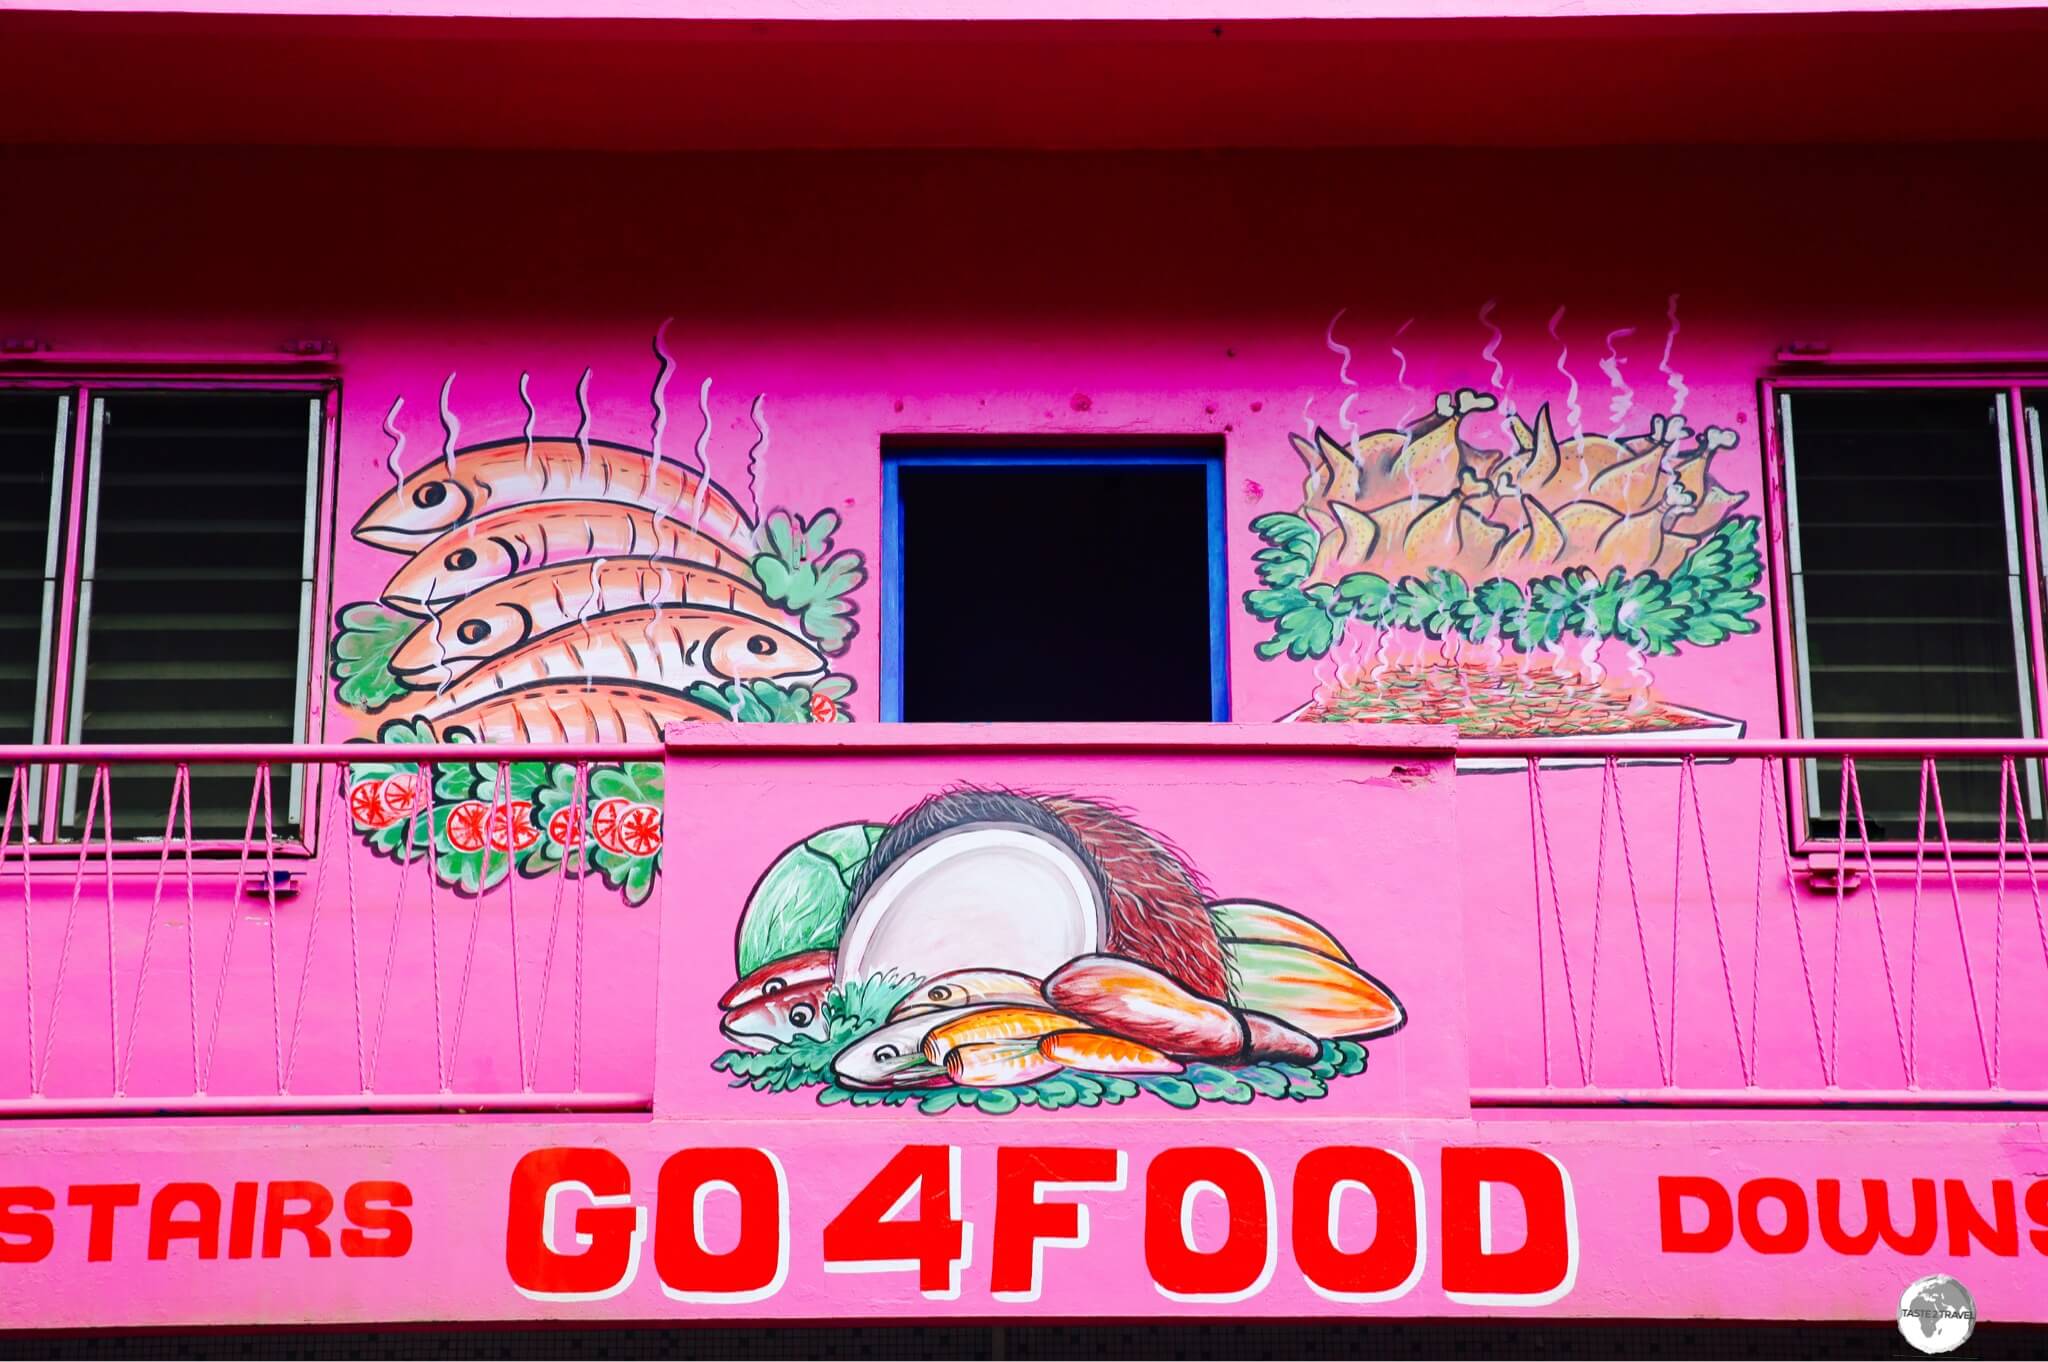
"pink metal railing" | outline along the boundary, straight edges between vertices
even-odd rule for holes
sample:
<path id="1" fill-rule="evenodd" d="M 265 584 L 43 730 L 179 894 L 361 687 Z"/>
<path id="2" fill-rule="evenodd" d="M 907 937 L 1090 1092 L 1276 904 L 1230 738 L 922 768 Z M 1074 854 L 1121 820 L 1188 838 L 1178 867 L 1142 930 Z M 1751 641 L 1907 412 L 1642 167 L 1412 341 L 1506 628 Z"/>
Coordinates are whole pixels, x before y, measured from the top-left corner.
<path id="1" fill-rule="evenodd" d="M 620 909 L 616 895 L 592 894 L 582 822 L 556 868 L 533 877 L 514 871 L 512 768 L 521 761 L 573 764 L 572 806 L 581 810 L 593 763 L 660 759 L 661 748 L 320 745 L 0 747 L 0 769 L 13 771 L 0 828 L 0 905 L 14 903 L 21 930 L 0 941 L 0 989 L 20 987 L 19 1030 L 0 1026 L 0 1117 L 174 1111 L 237 1113 L 338 1110 L 644 1109 L 651 1100 L 654 913 Z M 461 895 L 430 866 L 438 770 L 456 762 L 488 773 L 507 874 Z M 402 818 L 404 855 L 379 854 L 366 844 L 350 806 L 350 767 L 375 761 L 417 769 L 420 796 Z M 192 767 L 212 764 L 254 766 L 244 833 L 228 851 L 193 834 Z M 141 764 L 171 769 L 168 807 L 142 814 L 114 808 L 114 772 Z M 30 791 L 62 778 L 60 762 L 76 771 L 84 820 L 61 842 Z M 295 772 L 306 803 L 301 830 L 281 828 L 274 789 Z"/>
<path id="2" fill-rule="evenodd" d="M 1737 740 L 1693 743 L 1584 740 L 1543 743 L 1539 761 L 1526 743 L 1463 742 L 1460 756 L 1519 759 L 1520 771 L 1460 780 L 1460 819 L 1468 839 L 1512 817 L 1527 829 L 1518 876 L 1505 876 L 1508 847 L 1466 884 L 1475 1103 L 1488 1106 L 1645 1104 L 1689 1106 L 2048 1106 L 2048 915 L 2044 913 L 2037 777 L 2048 742 Z M 1976 812 L 1990 836 L 1957 837 L 1943 771 L 1996 775 L 1997 807 Z M 1874 829 L 1860 769 L 1904 776 L 1918 793 L 1909 828 Z M 1787 799 L 1818 772 L 1839 790 L 1809 829 Z M 1504 901 L 1487 895 L 1485 881 L 1505 887 Z"/>

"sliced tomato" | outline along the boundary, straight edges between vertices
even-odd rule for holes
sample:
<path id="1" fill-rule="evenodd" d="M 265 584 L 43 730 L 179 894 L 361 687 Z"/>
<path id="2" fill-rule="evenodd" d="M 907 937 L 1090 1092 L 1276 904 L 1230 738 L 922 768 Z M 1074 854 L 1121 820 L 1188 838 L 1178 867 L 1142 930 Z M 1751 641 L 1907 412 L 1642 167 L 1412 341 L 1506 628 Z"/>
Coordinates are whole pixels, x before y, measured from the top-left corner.
<path id="1" fill-rule="evenodd" d="M 581 811 L 573 806 L 565 806 L 554 813 L 547 822 L 546 833 L 550 841 L 559 846 L 572 847 L 582 843 Z"/>
<path id="2" fill-rule="evenodd" d="M 396 819 L 382 798 L 383 781 L 369 780 L 357 784 L 349 790 L 348 801 L 351 814 L 356 823 L 372 828 L 389 827 Z"/>
<path id="3" fill-rule="evenodd" d="M 490 806 L 485 824 L 486 840 L 491 849 L 499 852 L 528 849 L 539 840 L 540 832 L 532 822 L 530 804 L 522 802 L 506 806 L 500 805 Z"/>
<path id="4" fill-rule="evenodd" d="M 456 804 L 449 811 L 446 826 L 447 840 L 455 850 L 462 852 L 474 852 L 482 850 L 486 841 L 485 827 L 489 814 L 489 807 L 481 801 L 470 800 Z"/>
<path id="5" fill-rule="evenodd" d="M 395 820 L 411 814 L 420 804 L 423 785 L 421 774 L 415 772 L 394 774 L 382 783 L 380 794 L 384 806 Z"/>
<path id="6" fill-rule="evenodd" d="M 617 840 L 625 854 L 637 857 L 646 857 L 658 852 L 662 844 L 662 810 L 655 805 L 635 803 L 620 816 Z"/>
<path id="7" fill-rule="evenodd" d="M 812 719 L 816 722 L 827 723 L 835 721 L 839 712 L 837 703 L 830 695 L 812 695 L 808 706 Z"/>
<path id="8" fill-rule="evenodd" d="M 618 796 L 600 801 L 591 811 L 590 833 L 601 847 L 616 854 L 626 854 L 624 846 L 619 840 L 619 824 L 622 817 L 633 805 L 633 801 Z"/>

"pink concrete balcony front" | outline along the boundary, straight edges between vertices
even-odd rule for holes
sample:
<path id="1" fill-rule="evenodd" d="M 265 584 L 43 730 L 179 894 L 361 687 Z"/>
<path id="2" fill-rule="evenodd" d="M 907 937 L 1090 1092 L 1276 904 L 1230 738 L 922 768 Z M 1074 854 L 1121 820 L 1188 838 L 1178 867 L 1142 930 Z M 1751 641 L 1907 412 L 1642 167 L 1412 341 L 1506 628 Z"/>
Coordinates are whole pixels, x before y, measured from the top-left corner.
<path id="1" fill-rule="evenodd" d="M 860 1032 L 823 1015 L 872 975 L 908 982 L 976 963 L 1044 989 L 1071 956 L 1131 961 L 1179 988 L 1164 1005 L 1283 1023 L 1268 1051 L 1241 1035 L 1212 1055 L 1167 1053 L 1162 1072 L 1203 1061 L 1222 1091 L 1277 1081 L 1380 1022 L 1324 1018 L 1383 987 L 1405 1025 L 1363 1048 L 1406 1073 L 1431 1110 L 1651 1104 L 1676 1107 L 2029 1107 L 2048 1104 L 2048 1035 L 2038 1023 L 2048 936 L 2042 901 L 2037 743 L 1464 741 L 1443 729 L 1359 726 L 833 727 L 794 736 L 776 727 L 679 725 L 665 747 L 16 748 L 0 853 L 1 1112 L 16 1117 L 152 1112 L 692 1111 L 723 1087 L 781 1084 L 761 1055 Z M 866 915 L 919 821 L 1022 827 L 1024 866 L 1073 871 L 1099 900 L 1065 936 L 1039 924 L 1023 937 L 968 903 L 960 927 L 876 928 Z M 255 766 L 244 837 L 226 842 L 191 835 L 190 771 L 229 762 Z M 169 807 L 114 804 L 142 768 L 161 770 Z M 1019 1069 L 1018 1092 L 1075 1068 L 1035 1059 Z M 805 1078 L 858 1093 L 821 1052 Z M 929 1090 L 883 1086 L 857 1101 L 925 1102 Z M 1025 892 L 968 876 L 968 899 Z M 77 806 L 68 821 L 45 818 L 61 783 Z"/>

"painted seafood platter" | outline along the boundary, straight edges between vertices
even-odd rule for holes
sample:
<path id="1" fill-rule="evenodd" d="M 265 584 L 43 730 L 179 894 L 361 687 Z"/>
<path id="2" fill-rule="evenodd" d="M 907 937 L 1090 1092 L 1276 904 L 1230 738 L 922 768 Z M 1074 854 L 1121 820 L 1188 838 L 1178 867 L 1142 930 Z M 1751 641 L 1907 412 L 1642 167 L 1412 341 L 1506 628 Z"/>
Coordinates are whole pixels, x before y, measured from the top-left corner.
<path id="1" fill-rule="evenodd" d="M 441 414 L 448 437 L 434 459 L 407 472 L 396 401 L 385 421 L 393 481 L 360 512 L 351 536 L 391 565 L 377 597 L 339 607 L 330 665 L 340 706 L 363 719 L 364 736 L 386 744 L 434 742 L 596 744 L 658 741 L 666 723 L 697 720 L 822 723 L 850 721 L 853 679 L 834 670 L 858 629 L 851 595 L 867 577 L 860 553 L 833 547 L 837 514 L 760 510 L 754 475 L 767 438 L 760 397 L 751 409 L 759 439 L 743 465 L 743 492 L 711 477 L 709 383 L 699 397 L 705 423 L 694 465 L 663 455 L 658 432 L 649 449 L 590 437 L 587 408 L 574 435 L 535 434 L 531 414 L 521 435 L 461 446 L 445 388 Z M 478 893 L 511 875 L 592 874 L 636 905 L 651 897 L 663 842 L 661 765 L 649 762 L 572 765 L 526 762 L 441 763 L 428 772 L 386 754 L 353 767 L 345 799 L 354 830 L 377 852 L 403 862 L 428 857 L 439 879 L 461 893 Z M 657 383 L 657 430 L 667 419 Z"/>
<path id="2" fill-rule="evenodd" d="M 1365 1042 L 1400 1031 L 1408 1018 L 1396 995 L 1311 918 L 1271 902 L 1215 897 L 1186 854 L 1121 808 L 1080 795 L 963 787 L 932 795 L 887 823 L 851 823 L 823 829 L 781 853 L 752 890 L 735 935 L 735 980 L 718 1001 L 725 1049 L 712 1064 L 737 1086 L 764 1091 L 812 1090 L 821 1104 L 912 1106 L 924 1113 L 1111 1106 L 1148 1095 L 1180 1109 L 1265 1098 L 1311 1100 L 1367 1067 Z"/>

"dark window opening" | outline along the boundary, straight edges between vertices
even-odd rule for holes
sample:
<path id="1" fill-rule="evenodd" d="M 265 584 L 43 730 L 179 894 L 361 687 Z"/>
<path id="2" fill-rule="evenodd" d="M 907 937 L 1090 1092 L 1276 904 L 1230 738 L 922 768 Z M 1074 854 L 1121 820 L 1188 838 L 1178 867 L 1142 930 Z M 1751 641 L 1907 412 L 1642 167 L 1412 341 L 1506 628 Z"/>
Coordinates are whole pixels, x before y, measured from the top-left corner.
<path id="1" fill-rule="evenodd" d="M 1794 543 L 1791 560 L 1802 708 L 1808 735 L 1823 738 L 2023 738 L 2035 733 L 2018 503 L 2007 394 L 1994 389 L 1795 390 L 1784 394 L 1780 414 Z M 1912 840 L 1919 826 L 1920 762 L 1910 759 L 1857 761 L 1861 800 L 1871 840 Z M 1951 833 L 1959 839 L 1997 840 L 1999 763 L 1942 759 L 1940 792 Z M 1842 786 L 1838 762 L 1810 763 L 1806 785 L 1810 835 L 1830 841 L 1838 835 Z M 2038 769 L 2026 762 L 2023 788 L 2032 818 L 2039 817 Z M 1852 794 L 1847 837 L 1859 838 Z M 1928 837 L 1937 827 L 1929 798 Z"/>
<path id="2" fill-rule="evenodd" d="M 891 700 L 886 717 L 915 721 L 1204 721 L 1222 718 L 1219 466 L 1202 454 L 1090 458 L 1019 453 L 975 458 L 909 454 L 891 460 Z"/>

